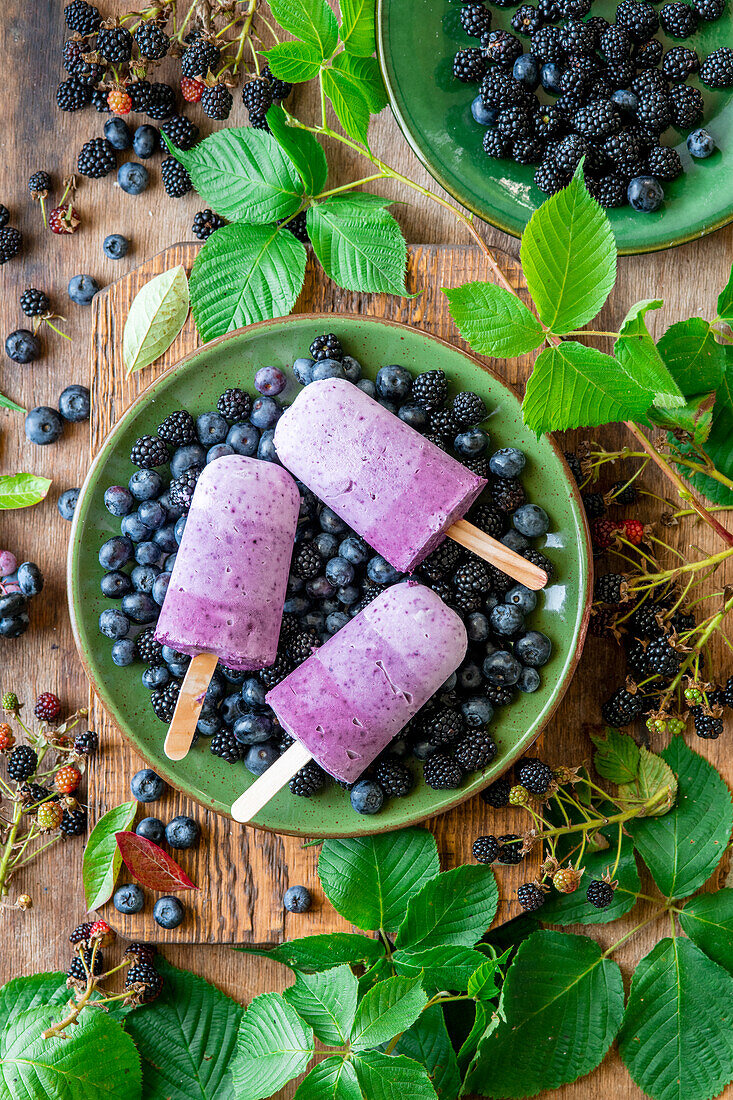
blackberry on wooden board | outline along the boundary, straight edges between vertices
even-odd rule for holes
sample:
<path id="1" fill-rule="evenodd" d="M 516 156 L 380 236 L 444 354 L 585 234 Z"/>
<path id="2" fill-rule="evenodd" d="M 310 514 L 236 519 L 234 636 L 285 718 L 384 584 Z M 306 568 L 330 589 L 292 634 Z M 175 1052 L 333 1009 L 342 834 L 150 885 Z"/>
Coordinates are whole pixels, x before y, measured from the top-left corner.
<path id="1" fill-rule="evenodd" d="M 102 20 L 101 14 L 97 8 L 84 0 L 75 0 L 64 8 L 64 18 L 69 29 L 81 35 L 87 35 L 98 29 Z"/>
<path id="2" fill-rule="evenodd" d="M 242 87 L 242 99 L 245 106 L 251 116 L 263 117 L 273 102 L 274 96 L 272 81 L 260 76 L 247 81 Z"/>
<path id="3" fill-rule="evenodd" d="M 499 843 L 496 837 L 492 835 L 485 835 L 479 837 L 473 842 L 472 853 L 477 862 L 484 864 L 490 864 L 495 861 L 499 850 Z"/>
<path id="4" fill-rule="evenodd" d="M 618 688 L 602 706 L 601 711 L 603 721 L 614 727 L 624 727 L 630 724 L 643 712 L 644 704 L 640 696 L 631 694 L 626 688 Z"/>
<path id="5" fill-rule="evenodd" d="M 546 898 L 544 891 L 535 883 L 529 882 L 519 886 L 517 890 L 517 898 L 523 910 L 527 912 L 535 912 L 543 906 Z"/>
<path id="6" fill-rule="evenodd" d="M 102 178 L 116 169 L 116 158 L 114 149 L 109 141 L 104 138 L 96 138 L 85 142 L 78 155 L 77 162 L 77 169 L 80 174 L 92 178 Z"/>
<path id="7" fill-rule="evenodd" d="M 107 61 L 115 65 L 122 64 L 130 61 L 132 56 L 133 40 L 131 33 L 125 28 L 121 26 L 116 26 L 109 28 L 101 28 L 97 34 L 96 47 L 98 53 Z"/>
<path id="8" fill-rule="evenodd" d="M 716 739 L 723 733 L 724 727 L 724 723 L 722 718 L 706 714 L 701 706 L 696 706 L 690 709 L 693 717 L 695 733 L 702 739 Z"/>
<path id="9" fill-rule="evenodd" d="M 223 83 L 217 83 L 212 86 L 205 88 L 200 101 L 204 113 L 208 118 L 219 121 L 227 119 L 230 115 L 233 104 L 233 97 L 228 87 Z"/>
<path id="10" fill-rule="evenodd" d="M 166 157 L 161 164 L 161 176 L 166 193 L 173 198 L 179 198 L 186 194 L 192 189 L 192 185 L 189 174 L 184 166 L 173 157 Z"/>
<path id="11" fill-rule="evenodd" d="M 176 112 L 176 98 L 174 90 L 170 85 L 160 82 L 151 83 L 146 93 L 144 110 L 149 117 L 157 121 L 167 119 Z M 132 94 L 131 90 L 128 86 L 128 92 Z"/>
<path id="12" fill-rule="evenodd" d="M 141 22 L 133 34 L 141 55 L 149 60 L 159 60 L 166 56 L 170 47 L 170 38 L 160 25 L 153 21 Z"/>
<path id="13" fill-rule="evenodd" d="M 41 316 L 50 310 L 50 300 L 46 294 L 36 288 L 30 287 L 23 292 L 20 297 L 20 306 L 23 313 L 28 317 Z"/>
<path id="14" fill-rule="evenodd" d="M 34 772 L 38 763 L 38 755 L 32 747 L 27 745 L 21 745 L 11 750 L 7 758 L 7 772 L 9 777 L 16 781 L 21 781 L 29 778 Z"/>
<path id="15" fill-rule="evenodd" d="M 82 109 L 90 104 L 92 96 L 92 87 L 75 75 L 59 84 L 56 90 L 56 104 L 61 111 L 74 112 Z"/>
<path id="16" fill-rule="evenodd" d="M 186 151 L 191 149 L 197 142 L 199 135 L 199 127 L 186 117 L 181 115 L 173 115 L 161 124 L 160 129 L 176 147 Z"/>
<path id="17" fill-rule="evenodd" d="M 86 832 L 87 824 L 87 811 L 81 807 L 74 810 L 65 809 L 60 827 L 60 831 L 65 837 L 70 837 L 82 835 Z"/>
<path id="18" fill-rule="evenodd" d="M 516 834 L 505 834 L 498 836 L 499 847 L 497 852 L 496 861 L 505 865 L 518 865 L 524 858 L 522 851 L 522 838 Z"/>
<path id="19" fill-rule="evenodd" d="M 501 808 L 509 805 L 509 795 L 512 785 L 511 779 L 507 776 L 502 776 L 491 784 L 481 792 L 481 797 L 484 802 L 494 808 Z"/>
<path id="20" fill-rule="evenodd" d="M 204 76 L 218 65 L 221 55 L 220 49 L 214 44 L 202 39 L 198 39 L 189 46 L 184 52 L 181 59 L 181 72 L 183 76 L 190 77 Z"/>
<path id="21" fill-rule="evenodd" d="M 623 574 L 613 573 L 600 574 L 596 579 L 594 595 L 596 599 L 612 606 L 617 606 L 627 599 L 628 591 L 627 577 Z"/>

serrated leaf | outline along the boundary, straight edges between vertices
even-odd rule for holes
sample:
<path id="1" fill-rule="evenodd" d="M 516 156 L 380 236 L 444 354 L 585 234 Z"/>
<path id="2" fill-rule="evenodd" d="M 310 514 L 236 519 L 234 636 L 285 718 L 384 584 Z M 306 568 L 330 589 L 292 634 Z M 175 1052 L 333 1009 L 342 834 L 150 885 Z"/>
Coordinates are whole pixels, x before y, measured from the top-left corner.
<path id="1" fill-rule="evenodd" d="M 663 795 L 661 801 L 655 802 L 654 807 L 647 810 L 647 815 L 651 817 L 660 816 L 667 813 L 674 802 L 677 792 L 677 780 L 671 768 L 661 757 L 642 746 L 640 750 L 638 773 L 633 781 L 619 786 L 618 797 L 626 809 L 649 801 L 657 795 Z"/>
<path id="2" fill-rule="evenodd" d="M 395 1053 L 405 1055 L 424 1067 L 440 1100 L 454 1100 L 459 1094 L 461 1083 L 456 1055 L 450 1040 L 446 1026 L 443 1010 L 440 1005 L 434 1005 L 424 1011 L 418 1019 L 401 1037 L 395 1048 Z"/>
<path id="3" fill-rule="evenodd" d="M 496 978 L 500 973 L 500 966 L 507 961 L 509 954 L 508 950 L 499 958 L 485 960 L 472 976 L 468 984 L 468 994 L 478 1000 L 493 1000 L 500 994 L 496 982 Z"/>
<path id="4" fill-rule="evenodd" d="M 346 135 L 366 146 L 368 145 L 368 132 L 370 117 L 369 104 L 361 86 L 361 82 L 343 69 L 330 68 L 323 70 L 322 77 L 324 91 L 330 101 L 337 118 Z"/>
<path id="5" fill-rule="evenodd" d="M 386 1042 L 412 1025 L 424 1008 L 428 999 L 419 979 L 396 976 L 380 982 L 365 994 L 358 1006 L 351 1035 L 351 1046 L 353 1050 L 367 1050 Z"/>
<path id="6" fill-rule="evenodd" d="M 613 358 L 593 348 L 574 341 L 564 341 L 560 345 L 544 349 L 538 356 L 527 384 L 522 408 L 525 424 L 537 433 L 581 427 L 589 427 L 636 418 L 644 413 L 652 402 L 652 393 L 638 385 Z"/>
<path id="7" fill-rule="evenodd" d="M 353 1064 L 339 1056 L 330 1056 L 314 1066 L 296 1090 L 295 1100 L 363 1100 Z"/>
<path id="8" fill-rule="evenodd" d="M 733 974 L 733 889 L 725 888 L 714 893 L 704 894 L 691 899 L 679 914 L 680 925 L 688 937 L 710 958 L 729 972 Z"/>
<path id="9" fill-rule="evenodd" d="M 628 312 L 621 326 L 618 337 L 614 345 L 614 355 L 625 371 L 643 387 L 653 392 L 655 405 L 662 409 L 678 408 L 684 405 L 684 397 L 661 356 L 647 329 L 645 318 L 648 311 L 660 309 L 664 302 L 659 299 L 638 301 Z"/>
<path id="10" fill-rule="evenodd" d="M 315 136 L 308 131 L 288 124 L 284 110 L 281 105 L 274 105 L 267 111 L 267 121 L 273 136 L 295 167 L 303 183 L 307 195 L 314 195 L 323 190 L 327 180 L 328 168 L 325 152 Z"/>
<path id="11" fill-rule="evenodd" d="M 234 1096 L 228 1066 L 234 1052 L 243 1008 L 205 980 L 187 971 L 176 969 L 160 959 L 156 964 L 164 979 L 163 990 L 152 1008 L 145 1005 L 128 1015 L 125 1026 L 142 1056 L 143 1090 L 144 1100 L 227 1100 Z"/>
<path id="12" fill-rule="evenodd" d="M 607 728 L 602 732 L 591 732 L 590 737 L 596 747 L 593 760 L 595 768 L 599 775 L 617 784 L 632 782 L 638 773 L 639 763 L 639 748 L 632 737 L 613 728 Z"/>
<path id="13" fill-rule="evenodd" d="M 398 950 L 392 955 L 392 962 L 398 974 L 409 976 L 421 976 L 423 985 L 427 989 L 465 991 L 472 976 L 485 962 L 484 957 L 477 951 L 470 947 L 450 946 L 437 946 L 418 951 Z"/>
<path id="14" fill-rule="evenodd" d="M 719 296 L 717 302 L 717 310 L 719 319 L 729 324 L 733 319 L 733 267 L 726 286 Z"/>
<path id="15" fill-rule="evenodd" d="M 483 282 L 473 282 L 451 289 L 442 288 L 448 299 L 450 314 L 461 335 L 475 352 L 500 358 L 520 356 L 540 346 L 544 341 L 544 331 L 539 321 L 517 296 L 491 283 Z"/>
<path id="16" fill-rule="evenodd" d="M 131 831 L 124 831 L 116 834 L 116 839 L 123 861 L 135 879 L 143 885 L 153 890 L 165 893 L 191 889 L 198 889 L 178 864 L 157 844 Z"/>
<path id="17" fill-rule="evenodd" d="M 219 230 L 208 239 L 195 260 L 190 277 L 192 309 L 198 331 L 204 341 L 257 321 L 287 315 L 292 309 L 303 285 L 307 257 L 304 246 L 286 228 L 235 223 Z"/>
<path id="18" fill-rule="evenodd" d="M 398 223 L 387 211 L 365 203 L 357 213 L 360 192 L 353 192 L 350 205 L 329 199 L 308 208 L 306 216 L 308 231 L 314 251 L 328 276 L 345 289 L 373 293 L 389 293 L 406 296 L 405 280 L 407 257 L 406 243 Z"/>
<path id="19" fill-rule="evenodd" d="M 358 981 L 347 964 L 333 969 L 309 975 L 297 973 L 295 984 L 283 991 L 283 997 L 312 1028 L 319 1039 L 329 1046 L 346 1046 L 353 1025 L 358 995 Z"/>
<path id="20" fill-rule="evenodd" d="M 707 958 L 695 944 L 682 938 L 661 940 L 639 964 L 633 976 L 624 1021 L 619 1037 L 619 1052 L 634 1081 L 655 1100 L 706 1100 L 717 1095 L 733 1076 L 733 978 L 721 967 Z"/>
<path id="21" fill-rule="evenodd" d="M 585 870 L 580 889 L 570 894 L 560 894 L 554 891 L 550 894 L 538 915 L 543 923 L 564 925 L 581 924 L 605 924 L 620 918 L 631 910 L 636 903 L 636 895 L 641 888 L 640 880 L 632 843 L 626 836 L 622 839 L 620 860 L 613 877 L 619 881 L 611 903 L 606 909 L 597 909 L 587 900 L 586 891 L 588 884 L 612 869 L 615 862 L 618 831 L 609 829 L 607 834 L 612 846 L 609 850 L 594 852 L 586 849 L 582 862 Z"/>
<path id="22" fill-rule="evenodd" d="M 323 59 L 330 57 L 336 47 L 338 40 L 338 27 L 335 15 L 325 0 L 271 0 L 270 7 L 273 16 L 281 26 L 295 37 L 302 40 L 315 48 Z"/>
<path id="23" fill-rule="evenodd" d="M 372 0 L 340 0 L 341 19 L 340 36 L 341 40 L 348 51 L 356 56 L 369 57 L 375 52 L 375 6 Z"/>
<path id="24" fill-rule="evenodd" d="M 616 276 L 616 249 L 614 236 L 607 215 L 589 195 L 580 166 L 568 186 L 546 200 L 533 214 L 522 236 L 520 251 L 520 259 L 530 293 L 542 322 L 557 334 L 565 334 L 586 324 L 598 314 L 614 285 Z"/>
<path id="25" fill-rule="evenodd" d="M 0 474 L 0 510 L 8 510 L 34 506 L 45 498 L 52 483 L 51 479 L 28 473 L 17 473 L 15 474 Z"/>
<path id="26" fill-rule="evenodd" d="M 391 932 L 398 928 L 404 916 L 409 898 L 439 871 L 439 861 L 435 839 L 426 829 L 410 828 L 393 833 L 324 841 L 319 860 L 318 871 L 324 893 L 335 909 L 350 922 L 361 928 Z"/>
<path id="27" fill-rule="evenodd" d="M 705 445 L 705 451 L 719 472 L 733 478 L 733 349 L 726 345 L 723 349 L 724 368 L 722 380 L 717 388 L 710 432 Z M 718 504 L 727 505 L 733 504 L 733 492 L 723 484 L 702 474 L 691 474 L 682 467 L 679 472 L 708 498 Z"/>
<path id="28" fill-rule="evenodd" d="M 684 394 L 690 396 L 717 389 L 722 380 L 725 356 L 723 346 L 717 343 L 708 322 L 696 316 L 669 326 L 656 345 L 669 371 Z"/>
<path id="29" fill-rule="evenodd" d="M 635 845 L 660 890 L 666 897 L 681 898 L 689 896 L 709 878 L 725 851 L 733 824 L 733 808 L 727 787 L 715 768 L 687 746 L 682 737 L 675 737 L 661 755 L 677 775 L 678 791 L 676 805 L 665 816 L 632 820 L 626 823 Z"/>
<path id="30" fill-rule="evenodd" d="M 89 837 L 83 856 L 83 883 L 87 909 L 92 910 L 105 903 L 111 897 L 122 862 L 115 834 L 128 828 L 134 819 L 138 803 L 132 800 L 112 809 L 97 821 Z"/>
<path id="31" fill-rule="evenodd" d="M 293 969 L 305 972 L 318 972 L 330 969 L 344 963 L 355 964 L 373 962 L 384 957 L 384 945 L 378 940 L 351 933 L 334 933 L 300 938 L 269 948 L 240 947 L 235 950 L 274 960 Z"/>
<path id="32" fill-rule="evenodd" d="M 133 1042 L 117 1021 L 100 1011 L 83 1011 L 72 1032 L 44 1039 L 43 1031 L 59 1020 L 58 1008 L 34 1008 L 17 1015 L 0 1034 L 0 1096 L 5 1100 L 40 1100 L 47 1097 L 59 1100 L 136 1100 L 141 1097 L 141 1078 L 140 1059 Z"/>
<path id="33" fill-rule="evenodd" d="M 364 972 L 358 980 L 359 992 L 359 1000 L 379 982 L 395 975 L 393 969 L 391 962 L 385 956 L 379 959 Z"/>
<path id="34" fill-rule="evenodd" d="M 253 999 L 244 1013 L 237 1038 L 236 1050 L 230 1065 L 237 1100 L 265 1100 L 306 1069 L 314 1052 L 312 1029 L 307 1028 L 293 1008 L 278 993 L 265 993 Z"/>
<path id="35" fill-rule="evenodd" d="M 688 398 L 682 407 L 671 409 L 659 409 L 654 407 L 648 411 L 647 417 L 652 424 L 673 431 L 680 431 L 688 433 L 696 445 L 701 446 L 705 444 L 712 428 L 715 393 L 707 393 Z"/>
<path id="36" fill-rule="evenodd" d="M 537 931 L 521 944 L 508 970 L 503 989 L 502 1004 L 506 1019 L 480 1041 L 477 1058 L 466 1079 L 465 1092 L 476 1091 L 496 1098 L 532 1096 L 544 1089 L 556 1088 L 588 1073 L 600 1063 L 614 1039 L 622 1020 L 624 995 L 620 969 L 616 963 L 602 957 L 600 946 L 587 937 L 549 931 Z"/>
<path id="37" fill-rule="evenodd" d="M 14 411 L 25 413 L 27 410 L 3 394 L 0 393 L 0 407 L 7 408 Z"/>
<path id="38" fill-rule="evenodd" d="M 498 1027 L 501 1021 L 499 1014 L 491 1003 L 481 1001 L 477 1001 L 475 1007 L 475 1016 L 470 1032 L 459 1049 L 457 1057 L 460 1071 L 466 1075 L 474 1059 L 481 1040 Z"/>
<path id="39" fill-rule="evenodd" d="M 123 362 L 128 375 L 151 364 L 167 351 L 182 329 L 189 312 L 189 290 L 185 269 L 181 264 L 149 280 L 136 295 L 130 307 L 125 323 L 123 334 Z"/>
<path id="40" fill-rule="evenodd" d="M 279 79 L 292 83 L 303 83 L 316 78 L 320 72 L 321 62 L 319 51 L 307 43 L 299 41 L 286 41 L 275 45 L 264 53 L 272 75 Z"/>
<path id="41" fill-rule="evenodd" d="M 335 55 L 332 64 L 334 68 L 342 70 L 358 82 L 362 93 L 372 114 L 378 114 L 386 107 L 389 101 L 377 58 L 372 57 L 356 56 L 347 51 Z"/>
<path id="42" fill-rule="evenodd" d="M 398 931 L 395 943 L 398 948 L 425 949 L 429 947 L 454 944 L 471 947 L 481 938 L 492 922 L 497 909 L 498 893 L 495 877 L 489 867 L 471 866 L 460 866 L 437 875 L 425 884 L 409 901 L 405 918 Z"/>
<path id="43" fill-rule="evenodd" d="M 3 1026 L 7 1026 L 15 1016 L 31 1009 L 66 1004 L 73 994 L 66 986 L 66 972 L 47 972 L 13 979 L 0 988 L 0 1017 L 3 1022 Z"/>
<path id="44" fill-rule="evenodd" d="M 436 1093 L 424 1067 L 403 1055 L 390 1056 L 374 1051 L 362 1051 L 354 1058 L 354 1065 L 358 1080 L 365 1100 L 405 1100 L 406 1095 L 412 1100 L 436 1100 Z"/>
<path id="45" fill-rule="evenodd" d="M 264 225 L 289 216 L 297 211 L 302 202 L 303 186 L 294 165 L 271 134 L 249 127 L 220 129 L 187 151 L 180 150 L 165 139 L 171 152 L 185 167 L 197 192 L 211 208 L 229 220 L 245 219 L 249 223 Z"/>

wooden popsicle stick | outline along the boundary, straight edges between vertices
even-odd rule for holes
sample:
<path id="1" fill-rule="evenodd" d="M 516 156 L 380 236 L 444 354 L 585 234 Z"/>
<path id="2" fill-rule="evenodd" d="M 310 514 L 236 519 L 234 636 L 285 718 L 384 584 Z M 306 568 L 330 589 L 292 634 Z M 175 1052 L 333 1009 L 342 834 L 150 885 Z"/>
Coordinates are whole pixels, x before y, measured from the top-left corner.
<path id="1" fill-rule="evenodd" d="M 250 821 L 301 768 L 312 759 L 310 752 L 296 740 L 293 745 L 266 770 L 232 805 L 231 813 L 234 820 L 244 824 Z"/>
<path id="2" fill-rule="evenodd" d="M 164 743 L 164 750 L 167 757 L 172 760 L 182 760 L 189 751 L 209 684 L 218 663 L 218 657 L 210 653 L 200 653 L 193 657 L 188 667 L 178 698 L 177 704 Z"/>
<path id="3" fill-rule="evenodd" d="M 485 560 L 496 566 L 500 570 L 528 588 L 536 591 L 542 589 L 548 582 L 547 574 L 537 566 L 465 520 L 459 520 L 446 531 L 447 536 Z"/>

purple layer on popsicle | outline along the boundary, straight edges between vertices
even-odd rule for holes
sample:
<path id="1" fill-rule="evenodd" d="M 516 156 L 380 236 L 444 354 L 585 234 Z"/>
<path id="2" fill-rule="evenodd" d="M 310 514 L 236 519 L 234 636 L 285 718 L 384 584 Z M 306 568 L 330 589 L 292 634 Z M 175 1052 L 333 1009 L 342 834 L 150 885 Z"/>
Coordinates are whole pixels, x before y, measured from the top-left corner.
<path id="1" fill-rule="evenodd" d="M 410 573 L 444 539 L 447 528 L 463 517 L 487 483 L 351 383 L 339 378 L 308 384 L 276 424 L 274 443 L 282 463 L 396 568 Z"/>
<path id="2" fill-rule="evenodd" d="M 467 634 L 461 618 L 431 590 L 412 581 L 389 587 L 265 696 L 284 729 L 304 745 L 323 769 L 344 782 L 353 782 L 460 665 L 467 650 Z"/>
<path id="3" fill-rule="evenodd" d="M 286 587 L 299 509 L 299 494 L 293 478 L 279 465 L 232 454 L 206 465 L 197 484 L 154 637 L 160 642 L 191 656 L 203 652 L 215 653 L 224 664 L 238 670 L 255 670 L 272 664 L 276 656 Z"/>

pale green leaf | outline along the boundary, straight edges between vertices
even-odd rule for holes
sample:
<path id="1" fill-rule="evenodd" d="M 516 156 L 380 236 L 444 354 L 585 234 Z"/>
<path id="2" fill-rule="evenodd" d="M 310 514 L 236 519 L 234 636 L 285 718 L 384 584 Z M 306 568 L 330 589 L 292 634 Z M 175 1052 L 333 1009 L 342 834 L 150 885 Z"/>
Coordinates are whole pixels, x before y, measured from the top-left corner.
<path id="1" fill-rule="evenodd" d="M 586 892 L 588 884 L 613 868 L 615 862 L 618 828 L 606 830 L 611 848 L 601 851 L 585 851 L 582 862 L 585 872 L 579 889 L 569 894 L 561 894 L 555 891 L 551 892 L 538 915 L 542 922 L 550 925 L 595 924 L 605 924 L 618 919 L 630 911 L 636 903 L 636 894 L 641 888 L 640 879 L 634 855 L 633 843 L 626 837 L 622 838 L 620 859 L 614 875 L 619 885 L 608 908 L 598 909 L 587 900 Z"/>
<path id="2" fill-rule="evenodd" d="M 677 792 L 677 780 L 671 768 L 661 757 L 642 746 L 640 750 L 638 773 L 632 782 L 619 785 L 618 797 L 626 809 L 655 799 L 654 806 L 646 811 L 647 816 L 659 816 L 667 813 L 674 802 Z M 656 800 L 654 796 L 662 796 Z"/>
<path id="3" fill-rule="evenodd" d="M 723 375 L 725 355 L 723 346 L 717 343 L 708 322 L 698 316 L 674 324 L 666 330 L 657 343 L 658 351 L 683 394 L 690 396 L 714 390 L 720 385 Z"/>
<path id="4" fill-rule="evenodd" d="M 703 894 L 691 899 L 679 915 L 680 925 L 689 938 L 709 957 L 729 972 L 733 974 L 733 889 L 725 888 L 713 893 Z"/>
<path id="5" fill-rule="evenodd" d="M 346 135 L 365 146 L 368 144 L 368 132 L 370 117 L 369 105 L 360 81 L 343 69 L 329 68 L 324 70 L 322 75 L 324 91 L 330 101 L 337 118 Z"/>
<path id="6" fill-rule="evenodd" d="M 338 27 L 335 15 L 325 0 L 270 0 L 270 9 L 274 17 L 281 26 L 295 37 L 314 47 L 319 53 L 321 59 L 328 59 L 335 49 L 338 41 Z"/>
<path id="7" fill-rule="evenodd" d="M 341 20 L 340 37 L 346 48 L 350 53 L 358 56 L 369 57 L 375 52 L 375 5 L 373 0 L 340 0 Z"/>
<path id="8" fill-rule="evenodd" d="M 365 994 L 358 1006 L 351 1036 L 351 1046 L 353 1050 L 366 1050 L 387 1042 L 395 1036 L 410 1027 L 421 1013 L 428 999 L 419 979 L 397 976 L 380 982 Z"/>
<path id="9" fill-rule="evenodd" d="M 358 995 L 358 981 L 347 964 L 333 969 L 313 974 L 297 974 L 295 984 L 284 991 L 283 997 L 312 1028 L 319 1039 L 329 1046 L 346 1046 L 354 1020 Z"/>
<path id="10" fill-rule="evenodd" d="M 425 1068 L 437 1095 L 442 1100 L 455 1100 L 459 1093 L 461 1083 L 456 1055 L 447 1031 L 443 1010 L 440 1005 L 434 1005 L 424 1011 L 413 1025 L 403 1033 L 395 1048 L 395 1054 L 407 1056 Z"/>
<path id="11" fill-rule="evenodd" d="M 557 334 L 564 334 L 583 326 L 598 314 L 614 285 L 616 276 L 616 249 L 614 235 L 607 215 L 588 194 L 580 166 L 569 185 L 545 201 L 532 215 L 522 237 L 520 252 L 521 263 L 530 293 L 542 322 Z"/>
<path id="12" fill-rule="evenodd" d="M 355 56 L 349 52 L 345 51 L 335 56 L 332 63 L 334 68 L 340 69 L 356 80 L 372 114 L 378 114 L 386 107 L 389 101 L 378 61 L 373 57 Z"/>
<path id="13" fill-rule="evenodd" d="M 267 121 L 273 136 L 295 167 L 303 183 L 307 195 L 314 195 L 322 191 L 326 183 L 328 172 L 328 167 L 324 150 L 313 134 L 298 127 L 289 125 L 281 105 L 274 105 L 267 111 Z"/>
<path id="14" fill-rule="evenodd" d="M 409 976 L 422 975 L 422 983 L 426 989 L 465 991 L 472 976 L 485 962 L 484 957 L 471 947 L 454 946 L 436 946 L 417 951 L 399 950 L 393 954 L 392 961 L 397 973 Z"/>
<path id="15" fill-rule="evenodd" d="M 15 474 L 0 474 L 0 510 L 9 510 L 33 506 L 43 500 L 46 496 L 52 483 L 51 479 L 28 473 L 19 473 Z"/>
<path id="16" fill-rule="evenodd" d="M 402 296 L 406 294 L 405 281 L 407 254 L 406 244 L 399 225 L 388 212 L 364 205 L 360 214 L 353 213 L 343 204 L 329 199 L 307 209 L 307 226 L 313 248 L 327 275 L 345 289 L 373 293 L 390 293 Z M 361 193 L 353 193 L 352 201 Z"/>
<path id="17" fill-rule="evenodd" d="M 292 1007 L 278 993 L 265 993 L 253 999 L 245 1011 L 238 1034 L 236 1049 L 230 1068 L 234 1083 L 236 1100 L 265 1100 L 306 1069 L 314 1053 L 313 1034 L 305 1025 Z"/>
<path id="18" fill-rule="evenodd" d="M 458 867 L 435 876 L 410 898 L 405 918 L 398 931 L 396 939 L 396 947 L 414 949 L 445 945 L 459 945 L 471 947 L 481 938 L 492 922 L 496 912 L 498 897 L 496 881 L 490 867 L 469 865 Z"/>
<path id="19" fill-rule="evenodd" d="M 15 402 L 6 396 L 0 393 L 0 407 L 9 409 L 13 411 L 22 412 L 26 412 L 26 409 Z"/>
<path id="20" fill-rule="evenodd" d="M 295 1100 L 363 1100 L 353 1063 L 337 1055 L 325 1059 L 314 1066 L 299 1086 L 295 1094 Z"/>
<path id="21" fill-rule="evenodd" d="M 404 1055 L 390 1056 L 374 1051 L 362 1051 L 354 1058 L 354 1065 L 364 1100 L 436 1100 L 436 1093 L 424 1067 Z"/>
<path id="22" fill-rule="evenodd" d="M 197 328 L 204 341 L 257 321 L 287 315 L 292 309 L 303 285 L 307 257 L 304 246 L 288 231 L 274 226 L 261 226 L 235 223 L 219 230 L 209 238 L 199 253 L 191 271 L 190 282 L 192 309 Z"/>
<path id="23" fill-rule="evenodd" d="M 718 298 L 717 305 L 718 317 L 730 325 L 733 320 L 733 267 L 725 288 L 720 294 Z"/>
<path id="24" fill-rule="evenodd" d="M 379 940 L 352 933 L 332 933 L 305 937 L 280 944 L 270 948 L 241 947 L 236 949 L 244 953 L 256 955 L 276 961 L 302 972 L 317 972 L 330 969 L 345 963 L 356 964 L 373 962 L 384 957 L 384 946 Z"/>
<path id="25" fill-rule="evenodd" d="M 189 291 L 185 268 L 181 264 L 154 277 L 143 286 L 132 301 L 123 329 L 123 362 L 128 375 L 151 364 L 167 351 L 182 329 L 189 312 Z"/>
<path id="26" fill-rule="evenodd" d="M 612 728 L 607 728 L 603 731 L 591 731 L 590 736 L 596 748 L 593 760 L 595 768 L 599 775 L 617 784 L 633 782 L 638 772 L 639 764 L 639 748 L 631 736 Z"/>
<path id="27" fill-rule="evenodd" d="M 264 53 L 272 75 L 279 79 L 292 83 L 303 83 L 316 78 L 321 70 L 321 59 L 318 50 L 305 42 L 297 41 L 286 41 L 275 45 Z"/>
<path id="28" fill-rule="evenodd" d="M 652 392 L 655 405 L 664 410 L 684 406 L 684 397 L 661 356 L 647 329 L 645 318 L 648 311 L 660 309 L 663 304 L 661 299 L 639 301 L 632 306 L 621 325 L 619 336 L 614 345 L 614 355 L 625 371 L 642 387 Z"/>
<path id="29" fill-rule="evenodd" d="M 544 333 L 541 324 L 520 299 L 503 288 L 487 282 L 474 282 L 452 289 L 442 288 L 449 301 L 450 313 L 461 335 L 476 353 L 503 358 L 522 355 L 540 346 L 544 341 Z"/>
<path id="30" fill-rule="evenodd" d="M 122 861 L 115 834 L 128 829 L 134 819 L 137 808 L 137 802 L 132 800 L 110 810 L 98 820 L 91 832 L 83 855 L 83 883 L 87 909 L 92 910 L 102 905 L 111 897 Z"/>

